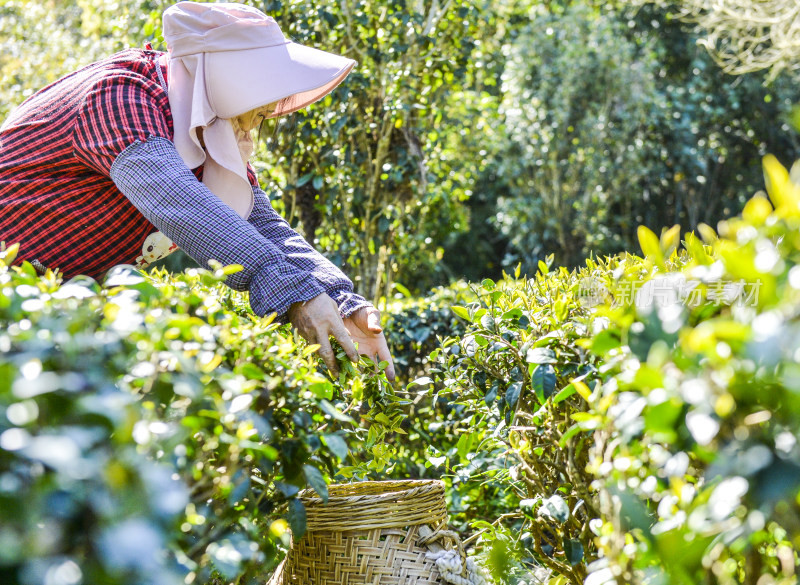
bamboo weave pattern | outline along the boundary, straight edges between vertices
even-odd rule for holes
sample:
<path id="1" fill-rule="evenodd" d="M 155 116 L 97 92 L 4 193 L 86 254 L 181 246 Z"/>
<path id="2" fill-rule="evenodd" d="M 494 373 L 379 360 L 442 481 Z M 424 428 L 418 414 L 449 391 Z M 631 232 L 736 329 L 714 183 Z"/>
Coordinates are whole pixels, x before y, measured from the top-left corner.
<path id="1" fill-rule="evenodd" d="M 441 581 L 435 561 L 427 557 L 428 547 L 419 545 L 419 525 L 437 526 L 446 524 L 447 518 L 443 483 L 439 481 L 409 480 L 403 481 L 369 482 L 329 486 L 329 501 L 327 505 L 313 492 L 305 491 L 300 496 L 307 513 L 307 533 L 295 543 L 286 559 L 268 585 L 440 585 Z"/>

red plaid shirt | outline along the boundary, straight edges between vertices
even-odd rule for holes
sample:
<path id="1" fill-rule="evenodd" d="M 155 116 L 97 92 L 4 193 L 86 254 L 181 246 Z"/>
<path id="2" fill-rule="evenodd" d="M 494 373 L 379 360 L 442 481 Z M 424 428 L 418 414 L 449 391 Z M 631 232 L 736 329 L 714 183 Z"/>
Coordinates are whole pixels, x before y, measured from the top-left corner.
<path id="1" fill-rule="evenodd" d="M 21 243 L 19 258 L 30 261 L 37 260 L 46 267 L 59 268 L 67 278 L 82 273 L 99 279 L 113 264 L 134 263 L 141 252 L 145 238 L 157 230 L 116 187 L 109 177 L 109 170 L 117 155 L 134 142 L 157 136 L 173 140 L 173 127 L 167 92 L 160 86 L 157 69 L 159 52 L 129 49 L 74 72 L 36 93 L 12 113 L 0 129 L 0 239 L 8 244 Z"/>
<path id="2" fill-rule="evenodd" d="M 199 183 L 179 184 L 187 179 L 184 166 L 172 144 L 173 128 L 167 92 L 161 85 L 158 73 L 160 52 L 131 49 L 88 66 L 41 90 L 20 106 L 0 128 L 0 241 L 21 244 L 19 258 L 61 270 L 65 278 L 84 273 L 98 279 L 112 266 L 123 263 L 143 265 L 166 251 L 147 237 L 158 230 L 145 216 L 144 212 L 190 250 L 202 265 L 209 257 L 243 265 L 243 271 L 229 277 L 229 285 L 249 288 L 251 305 L 260 315 L 269 312 L 285 313 L 291 303 L 312 298 L 325 292 L 335 300 L 344 316 L 369 303 L 352 291 L 352 284 L 340 270 L 307 243 L 274 211 L 262 190 L 258 189 L 254 170 L 248 165 L 248 177 L 254 188 L 254 210 L 247 223 L 220 216 L 218 199 Z M 175 172 L 174 191 L 151 193 L 145 185 L 158 184 L 139 163 L 154 166 L 153 172 Z M 183 221 L 196 228 L 208 213 L 208 231 L 186 232 L 187 227 L 174 224 Z M 159 165 L 147 160 L 147 154 L 159 152 Z M 112 163 L 120 189 L 109 177 Z M 120 162 L 132 175 L 119 176 Z M 202 179 L 202 165 L 193 171 L 195 178 Z M 163 208 L 143 208 L 167 201 Z M 170 205 L 184 206 L 185 216 Z M 122 152 L 139 152 L 127 160 Z M 158 176 L 168 183 L 171 177 Z"/>

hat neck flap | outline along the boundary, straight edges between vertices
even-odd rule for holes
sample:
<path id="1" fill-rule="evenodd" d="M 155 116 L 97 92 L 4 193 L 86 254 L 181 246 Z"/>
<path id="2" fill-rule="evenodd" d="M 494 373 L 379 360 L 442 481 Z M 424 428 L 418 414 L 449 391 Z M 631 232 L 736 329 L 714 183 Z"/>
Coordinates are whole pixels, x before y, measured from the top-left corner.
<path id="1" fill-rule="evenodd" d="M 190 169 L 203 165 L 203 182 L 217 197 L 246 220 L 253 208 L 253 191 L 247 176 L 247 163 L 253 151 L 253 143 L 249 133 L 234 127 L 231 120 L 218 118 L 209 101 L 205 71 L 205 53 L 200 53 L 181 57 L 170 56 L 168 69 L 168 95 L 174 123 L 174 143 L 179 154 Z M 198 130 L 202 131 L 205 150 L 201 146 Z"/>

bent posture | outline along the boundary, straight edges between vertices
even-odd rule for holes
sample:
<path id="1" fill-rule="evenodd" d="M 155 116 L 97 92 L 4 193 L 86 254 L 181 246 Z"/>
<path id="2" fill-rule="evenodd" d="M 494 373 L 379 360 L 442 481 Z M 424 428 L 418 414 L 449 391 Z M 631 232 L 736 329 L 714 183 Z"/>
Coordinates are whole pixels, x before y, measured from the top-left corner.
<path id="1" fill-rule="evenodd" d="M 212 258 L 224 264 L 240 264 L 245 268 L 227 279 L 232 288 L 249 291 L 251 307 L 259 316 L 274 312 L 291 321 L 308 341 L 320 344 L 320 354 L 334 373 L 338 368 L 328 337 L 333 334 L 353 361 L 359 352 L 388 362 L 387 375 L 395 374 L 376 308 L 354 292 L 350 279 L 314 249 L 274 211 L 247 161 L 254 150 L 250 132 L 263 118 L 287 115 L 325 96 L 347 77 L 355 61 L 288 41 L 274 20 L 256 9 L 241 4 L 180 2 L 164 11 L 163 21 L 168 53 L 130 49 L 80 69 L 36 93 L 13 112 L 0 128 L 0 240 L 21 243 L 20 256 L 40 268 L 58 268 L 67 278 L 81 273 L 97 278 L 114 265 L 127 262 L 143 268 L 179 247 L 205 267 Z"/>

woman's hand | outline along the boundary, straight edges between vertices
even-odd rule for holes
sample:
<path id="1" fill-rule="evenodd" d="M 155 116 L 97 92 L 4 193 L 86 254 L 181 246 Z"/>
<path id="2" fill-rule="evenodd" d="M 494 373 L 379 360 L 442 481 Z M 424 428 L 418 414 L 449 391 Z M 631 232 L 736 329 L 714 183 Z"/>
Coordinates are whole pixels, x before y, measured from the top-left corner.
<path id="1" fill-rule="evenodd" d="M 358 345 L 358 352 L 371 358 L 377 363 L 383 361 L 389 362 L 386 368 L 387 379 L 393 381 L 395 377 L 393 361 L 380 324 L 380 312 L 372 306 L 366 306 L 358 309 L 351 315 L 343 320 L 344 325 L 351 337 Z"/>
<path id="2" fill-rule="evenodd" d="M 326 365 L 334 376 L 338 376 L 339 371 L 335 355 L 329 341 L 331 335 L 338 341 L 351 361 L 357 362 L 360 353 L 369 357 L 377 363 L 383 361 L 389 362 L 385 372 L 389 380 L 394 380 L 395 374 L 393 363 L 380 323 L 380 313 L 373 307 L 362 307 L 343 320 L 339 315 L 338 307 L 331 297 L 324 293 L 310 300 L 292 304 L 288 311 L 289 320 L 307 342 L 320 345 L 319 353 Z M 358 343 L 358 350 L 353 342 Z"/>
<path id="3" fill-rule="evenodd" d="M 334 376 L 338 376 L 339 372 L 337 361 L 329 340 L 331 335 L 338 341 L 351 361 L 355 362 L 359 361 L 359 354 L 340 316 L 336 302 L 328 294 L 323 293 L 309 300 L 295 303 L 291 305 L 287 313 L 290 321 L 304 339 L 310 343 L 319 345 L 319 353 L 328 368 Z"/>

